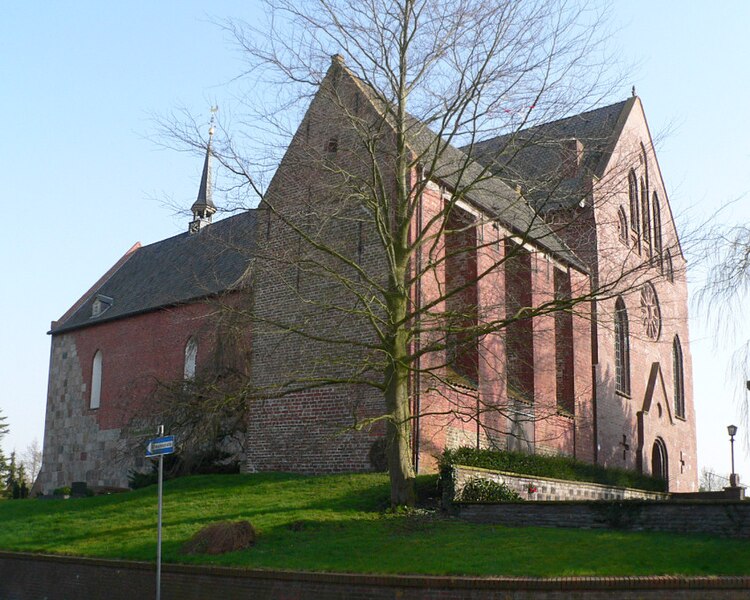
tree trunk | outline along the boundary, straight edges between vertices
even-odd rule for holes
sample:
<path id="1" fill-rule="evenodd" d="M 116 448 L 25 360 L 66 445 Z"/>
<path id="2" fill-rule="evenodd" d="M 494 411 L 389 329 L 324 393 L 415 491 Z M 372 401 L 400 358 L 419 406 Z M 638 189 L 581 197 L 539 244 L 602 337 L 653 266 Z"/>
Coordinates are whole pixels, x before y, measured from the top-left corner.
<path id="1" fill-rule="evenodd" d="M 413 506 L 415 502 L 415 476 L 411 454 L 411 416 L 409 412 L 408 383 L 408 376 L 396 375 L 386 393 L 386 398 L 390 416 L 387 422 L 386 441 L 386 449 L 390 479 L 392 506 Z"/>
<path id="2" fill-rule="evenodd" d="M 406 363 L 408 352 L 407 332 L 404 324 L 396 325 L 390 342 L 391 350 L 385 374 L 386 386 L 385 398 L 388 415 L 386 437 L 386 450 L 391 488 L 391 506 L 413 506 L 415 502 L 415 475 L 412 462 L 411 441 L 411 427 L 412 423 L 409 399 L 409 370 Z M 404 296 L 392 299 L 393 309 L 392 315 L 397 317 L 405 314 L 407 302 Z"/>

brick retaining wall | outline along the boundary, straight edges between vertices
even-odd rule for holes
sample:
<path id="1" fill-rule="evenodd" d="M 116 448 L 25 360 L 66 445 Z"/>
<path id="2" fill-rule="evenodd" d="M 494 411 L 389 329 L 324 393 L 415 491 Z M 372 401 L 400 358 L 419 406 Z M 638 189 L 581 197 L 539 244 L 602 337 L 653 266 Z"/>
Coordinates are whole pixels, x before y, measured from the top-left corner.
<path id="1" fill-rule="evenodd" d="M 704 501 L 676 500 L 664 502 L 629 500 L 618 502 L 527 502 L 496 504 L 469 504 L 455 503 L 454 508 L 460 518 L 473 522 L 498 524 L 517 527 L 529 526 L 590 528 L 606 528 L 696 534 L 700 533 L 730 537 L 750 538 L 750 501 Z"/>
<path id="2" fill-rule="evenodd" d="M 346 600 L 355 598 L 391 600 L 395 598 L 457 600 L 531 599 L 554 600 L 572 597 L 588 600 L 624 600 L 669 598 L 677 600 L 698 599 L 708 597 L 727 600 L 745 599 L 750 595 L 750 577 L 650 577 L 500 578 L 413 576 L 390 576 L 255 570 L 179 565 L 164 565 L 162 577 L 162 600 L 203 600 L 207 598 L 235 600 L 283 598 L 287 600 Z M 154 598 L 154 565 L 148 563 L 0 552 L 0 597 L 4 600 L 123 600 Z"/>
<path id="3" fill-rule="evenodd" d="M 520 495 L 524 500 L 533 501 L 599 500 L 629 500 L 633 499 L 654 500 L 667 500 L 670 494 L 623 487 L 611 486 L 587 482 L 563 480 L 546 477 L 531 476 L 462 465 L 453 466 L 454 488 L 457 497 L 465 484 L 470 480 L 476 478 L 486 479 L 505 484 Z M 529 494 L 529 485 L 537 491 Z"/>

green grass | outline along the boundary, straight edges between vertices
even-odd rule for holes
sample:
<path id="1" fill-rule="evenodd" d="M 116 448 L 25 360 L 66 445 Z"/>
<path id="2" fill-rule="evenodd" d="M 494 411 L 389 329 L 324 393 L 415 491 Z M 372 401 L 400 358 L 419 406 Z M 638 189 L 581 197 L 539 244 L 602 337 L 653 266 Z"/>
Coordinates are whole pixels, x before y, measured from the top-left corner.
<path id="1" fill-rule="evenodd" d="M 713 537 L 630 532 L 481 526 L 429 514 L 389 514 L 384 511 L 388 497 L 387 477 L 373 474 L 311 477 L 283 474 L 193 476 L 165 483 L 163 556 L 167 562 L 204 563 L 249 567 L 378 573 L 403 573 L 529 576 L 634 575 L 678 574 L 693 575 L 737 575 L 750 573 L 750 543 Z M 156 520 L 156 488 L 152 487 L 119 495 L 66 500 L 33 500 L 0 502 L 0 549 L 144 560 L 155 560 Z M 249 519 L 260 533 L 254 548 L 217 557 L 180 555 L 179 546 L 204 525 L 215 521 Z"/>

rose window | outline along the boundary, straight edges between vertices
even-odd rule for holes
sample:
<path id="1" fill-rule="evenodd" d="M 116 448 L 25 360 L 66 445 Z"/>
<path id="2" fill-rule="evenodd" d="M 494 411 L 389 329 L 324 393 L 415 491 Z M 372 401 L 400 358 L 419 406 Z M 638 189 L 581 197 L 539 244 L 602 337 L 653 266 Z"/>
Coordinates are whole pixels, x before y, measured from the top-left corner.
<path id="1" fill-rule="evenodd" d="M 642 287 L 640 297 L 641 317 L 646 335 L 649 339 L 658 340 L 661 328 L 661 318 L 657 295 L 655 290 L 652 284 L 648 283 Z"/>

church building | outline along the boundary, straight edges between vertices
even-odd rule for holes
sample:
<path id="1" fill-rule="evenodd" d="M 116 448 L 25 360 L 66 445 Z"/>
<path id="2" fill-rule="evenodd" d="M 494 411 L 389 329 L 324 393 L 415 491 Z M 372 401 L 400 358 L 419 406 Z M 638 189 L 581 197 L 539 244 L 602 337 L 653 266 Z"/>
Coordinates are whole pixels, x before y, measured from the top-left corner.
<path id="1" fill-rule="evenodd" d="M 626 101 L 456 148 L 410 116 L 406 167 L 411 187 L 408 237 L 414 249 L 407 272 L 409 333 L 408 382 L 411 461 L 417 472 L 431 472 L 442 450 L 465 445 L 574 456 L 580 460 L 653 474 L 667 480 L 670 491 L 696 491 L 698 473 L 684 258 L 640 98 L 634 94 Z M 384 101 L 335 55 L 258 208 L 213 222 L 211 129 L 198 196 L 185 233 L 145 246 L 135 245 L 51 326 L 51 354 L 42 469 L 35 488 L 44 492 L 81 480 L 93 487 L 125 487 L 129 470 L 146 468 L 136 437 L 137 425 L 149 424 L 149 405 L 166 387 L 190 395 L 191 383 L 206 373 L 231 372 L 247 400 L 243 443 L 237 447 L 243 471 L 277 470 L 324 473 L 381 469 L 386 409 L 378 333 L 385 326 L 382 291 L 388 271 L 387 219 L 376 202 L 399 192 L 386 177 L 373 181 L 371 164 L 387 162 L 388 146 L 368 154 L 361 132 L 378 130 L 369 140 L 391 140 L 392 119 Z"/>

